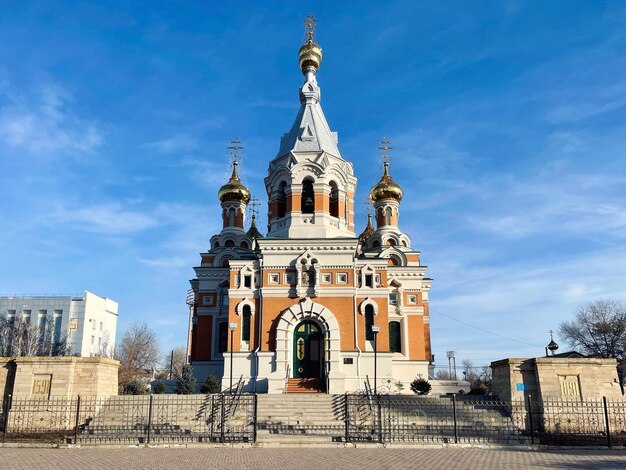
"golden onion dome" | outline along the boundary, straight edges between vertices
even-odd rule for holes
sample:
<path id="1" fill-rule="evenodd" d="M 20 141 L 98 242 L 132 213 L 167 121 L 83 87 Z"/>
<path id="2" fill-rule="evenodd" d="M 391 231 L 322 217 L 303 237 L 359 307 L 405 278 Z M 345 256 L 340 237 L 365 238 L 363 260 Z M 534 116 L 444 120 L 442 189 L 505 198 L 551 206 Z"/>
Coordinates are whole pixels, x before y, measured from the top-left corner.
<path id="1" fill-rule="evenodd" d="M 367 240 L 375 231 L 373 225 L 372 226 L 371 214 L 368 214 L 368 218 L 367 225 L 363 232 L 359 235 L 359 242 L 360 244 L 364 244 Z"/>
<path id="2" fill-rule="evenodd" d="M 309 38 L 305 44 L 301 46 L 298 53 L 299 57 L 299 64 L 302 71 L 305 72 L 306 68 L 311 67 L 315 68 L 316 70 L 319 69 L 322 59 L 322 48 L 310 38 Z"/>
<path id="3" fill-rule="evenodd" d="M 241 183 L 237 171 L 238 162 L 237 164 L 236 160 L 233 164 L 233 172 L 228 182 L 221 187 L 218 192 L 218 197 L 221 202 L 234 201 L 246 204 L 250 201 L 250 192 L 246 186 Z"/>
<path id="4" fill-rule="evenodd" d="M 384 173 L 380 180 L 370 191 L 370 199 L 374 202 L 387 199 L 392 199 L 400 202 L 402 198 L 403 194 L 402 188 L 394 181 L 388 173 L 388 162 L 384 162 Z"/>

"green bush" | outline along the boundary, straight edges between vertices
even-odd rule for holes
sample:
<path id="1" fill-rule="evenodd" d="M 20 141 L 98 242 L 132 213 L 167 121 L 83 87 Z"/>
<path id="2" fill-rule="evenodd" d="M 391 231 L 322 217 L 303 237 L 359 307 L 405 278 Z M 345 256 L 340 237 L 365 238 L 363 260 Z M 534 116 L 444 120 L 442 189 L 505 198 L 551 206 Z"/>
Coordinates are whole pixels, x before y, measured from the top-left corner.
<path id="1" fill-rule="evenodd" d="M 469 395 L 486 395 L 488 391 L 488 388 L 486 384 L 482 383 L 472 383 L 471 386 L 470 390 Z"/>
<path id="2" fill-rule="evenodd" d="M 143 393 L 143 388 L 140 383 L 136 380 L 134 380 L 129 382 L 124 386 L 123 393 L 127 395 L 138 395 Z"/>
<path id="3" fill-rule="evenodd" d="M 182 368 L 181 374 L 176 383 L 175 388 L 175 392 L 178 394 L 193 394 L 195 390 L 196 385 L 196 381 L 193 375 L 193 369 L 191 364 L 185 364 Z"/>
<path id="4" fill-rule="evenodd" d="M 431 391 L 432 387 L 430 383 L 426 380 L 420 377 L 418 377 L 411 383 L 410 387 L 412 391 L 416 394 L 421 395 L 427 395 Z"/>
<path id="5" fill-rule="evenodd" d="M 165 383 L 160 381 L 153 385 L 153 392 L 156 394 L 161 394 L 165 393 L 166 387 Z"/>
<path id="6" fill-rule="evenodd" d="M 214 375 L 211 374 L 206 377 L 204 382 L 200 388 L 200 392 L 206 394 L 218 393 L 220 390 L 220 385 L 218 381 Z"/>

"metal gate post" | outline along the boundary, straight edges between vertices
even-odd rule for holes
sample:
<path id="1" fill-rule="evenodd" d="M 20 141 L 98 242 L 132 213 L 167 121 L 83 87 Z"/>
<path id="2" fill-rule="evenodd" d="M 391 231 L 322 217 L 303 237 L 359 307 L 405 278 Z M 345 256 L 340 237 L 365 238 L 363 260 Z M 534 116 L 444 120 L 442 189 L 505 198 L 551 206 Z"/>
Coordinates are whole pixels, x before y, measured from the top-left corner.
<path id="1" fill-rule="evenodd" d="M 344 395 L 344 421 L 345 433 L 344 442 L 348 442 L 349 440 L 349 420 L 348 399 L 348 395 L 346 392 Z"/>
<path id="2" fill-rule="evenodd" d="M 147 444 L 150 444 L 151 438 L 152 418 L 153 399 L 153 395 L 151 393 L 149 396 L 148 423 L 147 434 Z"/>
<path id="3" fill-rule="evenodd" d="M 255 443 L 257 439 L 257 418 L 258 406 L 257 399 L 258 401 L 258 396 L 255 392 L 254 397 L 254 401 L 253 414 L 254 412 L 253 421 L 253 443 Z"/>
<path id="4" fill-rule="evenodd" d="M 3 436 L 3 443 L 6 442 L 7 430 L 8 432 L 9 415 L 11 407 L 12 396 L 10 393 L 3 404 L 4 410 Z"/>
<path id="5" fill-rule="evenodd" d="M 76 413 L 75 419 L 74 440 L 74 444 L 77 444 L 79 424 L 80 420 L 79 421 L 81 402 L 81 396 L 79 395 L 77 396 Z"/>
<path id="6" fill-rule="evenodd" d="M 531 437 L 531 445 L 535 444 L 534 443 L 534 428 L 532 410 L 532 397 L 529 393 L 527 402 L 528 406 L 528 411 L 529 425 Z"/>
<path id="7" fill-rule="evenodd" d="M 213 442 L 214 438 L 214 428 L 216 415 L 215 410 L 215 406 L 214 402 L 215 394 L 211 394 L 211 407 L 210 416 L 211 420 L 210 435 L 210 441 Z"/>
<path id="8" fill-rule="evenodd" d="M 610 426 L 608 412 L 607 400 L 606 396 L 603 396 L 603 402 L 604 412 L 605 422 L 607 437 L 607 444 L 610 450 L 611 448 L 612 450 L 612 444 L 610 430 Z"/>
<path id="9" fill-rule="evenodd" d="M 455 443 L 459 444 L 458 443 L 458 430 L 457 415 L 456 398 L 456 394 L 452 394 L 453 415 L 454 425 L 454 435 Z"/>
<path id="10" fill-rule="evenodd" d="M 376 394 L 377 400 L 377 411 L 378 421 L 379 441 L 380 443 L 384 443 L 383 435 L 382 430 L 382 409 L 380 401 L 380 396 Z"/>
<path id="11" fill-rule="evenodd" d="M 225 441 L 225 429 L 224 431 L 225 425 L 225 411 L 224 394 L 221 394 L 221 417 L 220 442 L 224 443 Z"/>

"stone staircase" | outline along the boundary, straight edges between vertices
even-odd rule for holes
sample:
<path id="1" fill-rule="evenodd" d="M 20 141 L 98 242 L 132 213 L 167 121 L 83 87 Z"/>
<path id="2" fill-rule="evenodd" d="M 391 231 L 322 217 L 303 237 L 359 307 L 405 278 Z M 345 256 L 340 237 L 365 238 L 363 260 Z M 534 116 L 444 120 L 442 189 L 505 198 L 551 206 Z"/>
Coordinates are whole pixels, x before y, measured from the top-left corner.
<path id="1" fill-rule="evenodd" d="M 257 410 L 257 421 L 258 425 L 257 442 L 261 444 L 298 445 L 342 443 L 344 435 L 344 395 L 329 395 L 321 393 L 301 393 L 274 395 L 264 394 L 258 395 Z"/>

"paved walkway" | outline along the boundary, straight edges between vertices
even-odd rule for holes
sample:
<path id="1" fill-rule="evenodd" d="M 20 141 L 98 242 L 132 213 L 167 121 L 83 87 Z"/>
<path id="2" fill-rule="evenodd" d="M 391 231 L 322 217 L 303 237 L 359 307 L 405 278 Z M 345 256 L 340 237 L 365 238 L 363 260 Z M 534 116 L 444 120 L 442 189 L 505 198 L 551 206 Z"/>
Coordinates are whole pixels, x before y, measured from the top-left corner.
<path id="1" fill-rule="evenodd" d="M 20 470 L 25 469 L 61 469 L 65 470 L 80 469 L 151 469 L 183 470 L 188 468 L 217 469 L 264 469 L 279 470 L 312 468 L 316 470 L 373 469 L 503 469 L 550 468 L 597 469 L 626 469 L 626 450 L 560 450 L 542 451 L 503 449 L 419 448 L 368 448 L 364 449 L 308 448 L 289 449 L 273 448 L 247 448 L 241 449 L 203 447 L 205 448 L 133 448 L 127 449 L 105 448 L 55 449 L 17 448 L 0 448 L 0 469 Z"/>

